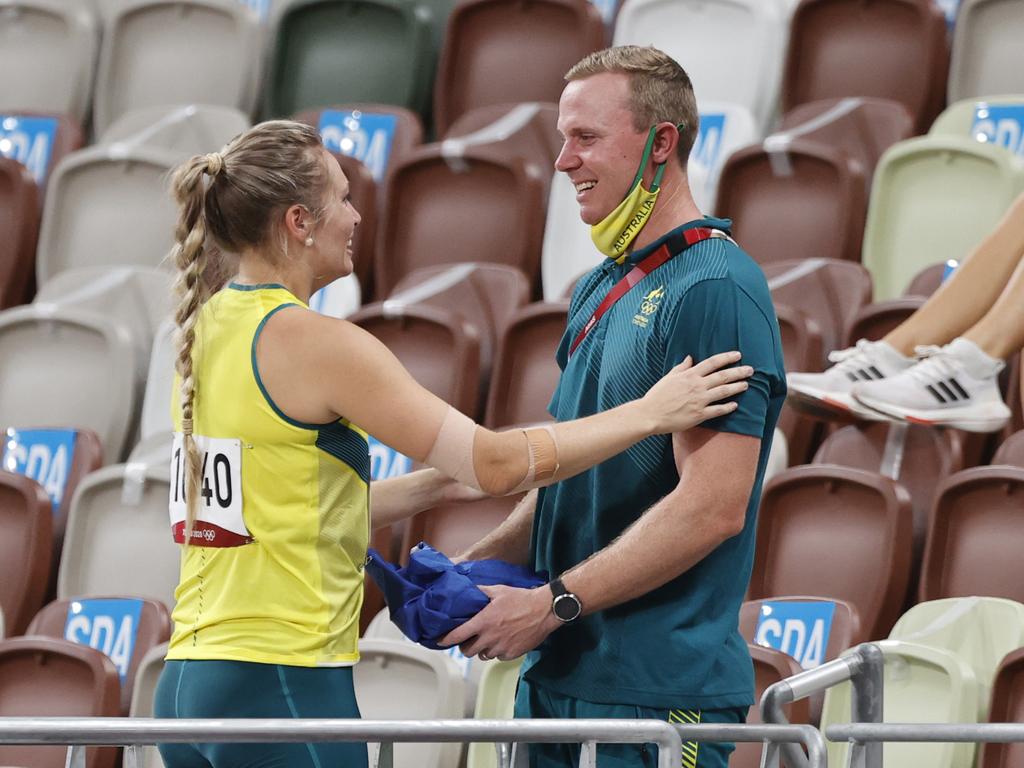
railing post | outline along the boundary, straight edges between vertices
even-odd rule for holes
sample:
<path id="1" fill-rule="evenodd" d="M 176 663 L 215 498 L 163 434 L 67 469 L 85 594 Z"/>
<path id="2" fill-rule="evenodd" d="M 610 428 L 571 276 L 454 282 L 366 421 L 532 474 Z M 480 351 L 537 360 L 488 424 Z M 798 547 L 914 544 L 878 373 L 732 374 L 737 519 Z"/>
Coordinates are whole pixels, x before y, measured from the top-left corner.
<path id="1" fill-rule="evenodd" d="M 68 748 L 66 757 L 65 768 L 86 768 L 86 750 L 85 746 L 79 745 L 73 745 Z"/>
<path id="2" fill-rule="evenodd" d="M 391 742 L 381 742 L 378 753 L 377 768 L 393 768 L 394 756 L 394 744 Z"/>
<path id="3" fill-rule="evenodd" d="M 590 741 L 584 741 L 581 745 L 580 753 L 579 768 L 596 768 L 597 762 L 597 746 L 596 742 Z"/>
<path id="4" fill-rule="evenodd" d="M 853 722 L 876 723 L 883 723 L 884 665 L 884 656 L 879 646 L 865 642 L 856 648 L 857 663 L 851 679 L 852 685 L 852 703 L 851 710 Z M 852 740 L 850 744 L 848 764 L 849 768 L 883 768 L 883 744 L 879 742 L 863 742 Z"/>

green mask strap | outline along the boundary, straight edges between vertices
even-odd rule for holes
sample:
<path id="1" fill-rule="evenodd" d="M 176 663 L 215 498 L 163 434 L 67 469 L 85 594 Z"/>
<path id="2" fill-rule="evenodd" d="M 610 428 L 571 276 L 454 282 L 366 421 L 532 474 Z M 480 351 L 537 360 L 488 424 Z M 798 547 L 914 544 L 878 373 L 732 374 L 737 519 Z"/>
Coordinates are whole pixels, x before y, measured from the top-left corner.
<path id="1" fill-rule="evenodd" d="M 644 170 L 652 152 L 656 133 L 657 125 L 651 127 L 645 146 L 638 170 L 630 189 L 636 188 L 637 184 L 641 182 Z M 649 191 L 653 193 L 659 189 L 664 172 L 666 163 L 662 163 L 658 165 Z M 680 133 L 683 129 L 685 124 L 678 124 L 676 127 Z"/>

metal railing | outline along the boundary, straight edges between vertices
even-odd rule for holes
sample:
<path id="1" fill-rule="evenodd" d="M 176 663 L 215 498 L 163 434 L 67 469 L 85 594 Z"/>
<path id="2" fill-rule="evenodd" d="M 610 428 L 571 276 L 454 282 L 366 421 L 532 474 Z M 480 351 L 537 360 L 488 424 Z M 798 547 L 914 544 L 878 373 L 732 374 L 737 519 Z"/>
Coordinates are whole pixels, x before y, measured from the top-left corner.
<path id="1" fill-rule="evenodd" d="M 782 709 L 784 705 L 824 692 L 828 688 L 849 681 L 853 690 L 853 720 L 862 723 L 882 723 L 883 714 L 884 656 L 878 646 L 866 643 L 858 646 L 847 655 L 769 686 L 763 693 L 760 704 L 762 718 L 765 723 L 785 724 L 789 723 Z M 879 741 L 851 742 L 849 768 L 882 768 L 882 746 Z M 788 768 L 808 768 L 808 758 L 791 742 L 776 745 L 767 745 L 765 760 L 772 759 L 776 765 L 779 757 L 771 753 L 780 750 Z"/>
<path id="2" fill-rule="evenodd" d="M 377 768 L 392 768 L 395 743 L 495 742 L 496 746 L 506 743 L 581 743 L 580 768 L 596 768 L 596 744 L 601 743 L 655 743 L 658 749 L 658 768 L 678 768 L 683 741 L 710 742 L 763 742 L 767 745 L 783 740 L 806 745 L 810 768 L 827 768 L 825 741 L 819 730 L 807 725 L 675 725 L 653 720 L 458 720 L 400 721 L 324 719 L 185 719 L 117 718 L 0 718 L 0 744 L 39 745 L 70 745 L 68 768 L 85 768 L 85 746 L 126 746 L 125 768 L 135 768 L 138 762 L 137 746 L 161 743 L 247 743 L 344 741 L 381 743 Z M 510 768 L 513 758 L 510 750 L 498 749 L 499 767 Z M 517 765 L 522 765 L 526 750 L 520 750 Z"/>

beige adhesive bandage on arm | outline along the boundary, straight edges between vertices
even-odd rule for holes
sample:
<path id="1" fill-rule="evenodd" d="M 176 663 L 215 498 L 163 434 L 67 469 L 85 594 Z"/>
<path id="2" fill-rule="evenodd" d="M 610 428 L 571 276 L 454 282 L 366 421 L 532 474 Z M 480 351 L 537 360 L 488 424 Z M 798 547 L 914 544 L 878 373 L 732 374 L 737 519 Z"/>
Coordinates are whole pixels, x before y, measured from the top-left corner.
<path id="1" fill-rule="evenodd" d="M 518 493 L 541 485 L 554 476 L 559 467 L 558 456 L 558 446 L 554 429 L 550 424 L 544 426 L 522 430 L 527 439 L 529 448 L 529 467 L 525 479 L 510 493 Z"/>
<path id="2" fill-rule="evenodd" d="M 474 439 L 477 426 L 471 419 L 449 405 L 449 407 L 433 446 L 426 458 L 426 463 L 446 474 L 459 482 L 482 491 L 475 471 L 473 459 Z"/>

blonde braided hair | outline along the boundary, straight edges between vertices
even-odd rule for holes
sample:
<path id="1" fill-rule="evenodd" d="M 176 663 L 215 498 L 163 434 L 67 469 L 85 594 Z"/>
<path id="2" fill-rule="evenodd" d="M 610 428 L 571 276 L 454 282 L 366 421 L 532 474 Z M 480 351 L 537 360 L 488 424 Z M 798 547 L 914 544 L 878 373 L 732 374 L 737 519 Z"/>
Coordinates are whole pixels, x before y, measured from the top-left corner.
<path id="1" fill-rule="evenodd" d="M 184 543 L 189 545 L 198 511 L 202 477 L 202 457 L 194 437 L 196 381 L 193 350 L 200 311 L 211 294 L 211 287 L 220 287 L 228 267 L 222 252 L 237 254 L 246 249 L 256 251 L 272 262 L 276 261 L 276 218 L 292 204 L 302 204 L 317 221 L 323 210 L 329 179 L 319 135 L 313 127 L 287 121 L 270 121 L 258 125 L 233 139 L 223 152 L 194 157 L 182 164 L 173 174 L 172 189 L 180 210 L 171 257 L 178 273 L 174 288 L 178 298 L 175 320 L 177 326 L 175 370 L 180 378 L 181 431 L 183 435 L 186 512 Z"/>

